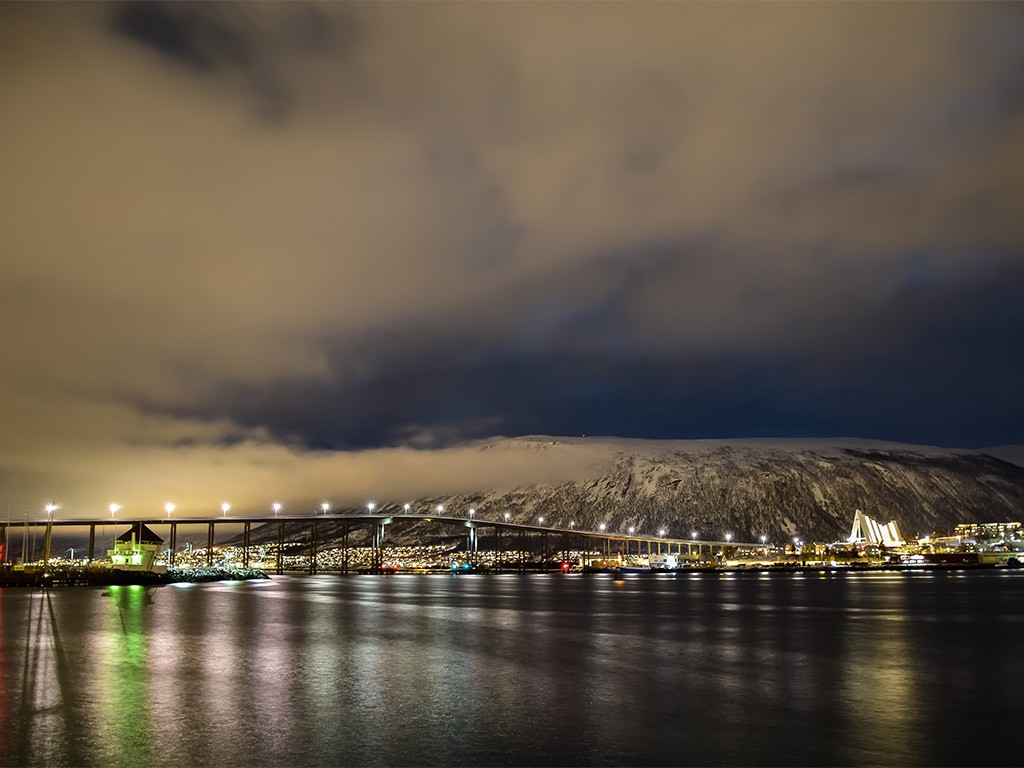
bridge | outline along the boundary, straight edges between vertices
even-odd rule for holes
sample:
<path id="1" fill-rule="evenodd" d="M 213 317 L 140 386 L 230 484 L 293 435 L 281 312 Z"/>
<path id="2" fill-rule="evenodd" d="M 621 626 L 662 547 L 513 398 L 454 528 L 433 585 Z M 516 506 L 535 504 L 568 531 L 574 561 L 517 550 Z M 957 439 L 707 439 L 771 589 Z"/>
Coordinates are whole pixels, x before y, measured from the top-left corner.
<path id="1" fill-rule="evenodd" d="M 692 539 L 647 534 L 551 526 L 540 524 L 438 514 L 367 512 L 362 511 L 248 516 L 165 517 L 81 518 L 56 518 L 52 516 L 15 522 L 0 520 L 0 564 L 9 564 L 11 536 L 22 528 L 27 541 L 30 529 L 43 528 L 43 563 L 50 560 L 54 529 L 87 527 L 89 531 L 87 558 L 89 562 L 95 561 L 96 527 L 145 525 L 151 528 L 166 528 L 168 532 L 169 565 L 174 566 L 177 552 L 178 528 L 184 526 L 207 526 L 206 564 L 212 567 L 216 526 L 242 526 L 242 567 L 249 567 L 253 527 L 276 526 L 277 559 L 276 573 L 284 573 L 285 525 L 290 524 L 308 525 L 308 573 L 318 573 L 317 554 L 321 544 L 320 529 L 324 523 L 341 523 L 342 558 L 341 573 L 349 573 L 349 535 L 353 530 L 370 529 L 372 562 L 376 569 L 383 564 L 384 543 L 388 527 L 403 522 L 427 522 L 465 529 L 467 559 L 471 562 L 478 557 L 480 549 L 480 531 L 489 529 L 495 551 L 516 543 L 521 554 L 529 536 L 532 544 L 540 537 L 543 562 L 552 554 L 563 553 L 565 560 L 572 549 L 581 550 L 584 568 L 595 558 L 593 552 L 601 552 L 601 559 L 611 559 L 613 551 L 627 556 L 636 555 L 669 554 L 690 558 L 696 553 L 698 560 L 706 550 L 710 558 L 716 548 L 724 552 L 725 548 L 764 548 L 766 544 L 720 540 Z"/>

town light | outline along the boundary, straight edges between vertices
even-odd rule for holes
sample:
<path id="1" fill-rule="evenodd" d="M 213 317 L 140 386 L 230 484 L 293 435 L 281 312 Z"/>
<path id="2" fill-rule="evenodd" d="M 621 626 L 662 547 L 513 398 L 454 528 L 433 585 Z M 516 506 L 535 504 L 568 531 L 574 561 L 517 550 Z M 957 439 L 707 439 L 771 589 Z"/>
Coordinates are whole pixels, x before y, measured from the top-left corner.
<path id="1" fill-rule="evenodd" d="M 411 510 L 411 505 L 410 503 L 406 503 L 403 505 L 403 509 L 405 513 L 409 513 Z"/>
<path id="2" fill-rule="evenodd" d="M 507 522 L 510 518 L 510 513 L 506 511 L 503 516 L 504 516 L 504 520 Z"/>
<path id="3" fill-rule="evenodd" d="M 470 518 L 472 518 L 475 514 L 476 512 L 475 508 L 471 508 L 467 511 Z"/>
<path id="4" fill-rule="evenodd" d="M 112 503 L 107 506 L 112 516 L 115 516 L 117 511 L 121 508 L 121 505 L 116 503 Z"/>
<path id="5" fill-rule="evenodd" d="M 659 535 L 660 537 L 664 537 L 666 535 L 667 531 L 664 529 L 660 529 L 659 531 Z"/>
<path id="6" fill-rule="evenodd" d="M 228 502 L 223 502 L 221 505 L 221 509 L 224 516 L 226 517 L 227 513 L 231 510 L 231 506 Z"/>
<path id="7" fill-rule="evenodd" d="M 726 533 L 725 535 L 725 539 L 727 542 L 731 541 L 732 535 L 731 533 Z"/>
<path id="8" fill-rule="evenodd" d="M 272 504 L 272 509 L 275 515 L 275 516 L 279 513 L 282 508 L 282 504 L 278 502 L 276 502 Z"/>
<path id="9" fill-rule="evenodd" d="M 691 538 L 695 540 L 697 539 L 698 535 L 698 531 L 691 531 Z"/>
<path id="10" fill-rule="evenodd" d="M 543 524 L 544 522 L 544 518 L 545 517 L 541 516 L 538 518 L 538 522 L 539 524 Z"/>
<path id="11" fill-rule="evenodd" d="M 321 509 L 324 514 L 327 514 L 331 507 L 330 503 L 326 501 L 325 501 L 321 503 Z"/>
<path id="12" fill-rule="evenodd" d="M 635 527 L 633 526 L 629 526 L 628 531 L 628 533 L 632 535 L 635 531 Z"/>
<path id="13" fill-rule="evenodd" d="M 48 515 L 52 515 L 54 511 L 59 508 L 57 504 L 51 502 L 45 505 L 45 510 Z"/>
<path id="14" fill-rule="evenodd" d="M 605 531 L 607 526 L 606 527 L 606 523 L 602 522 L 603 523 L 600 523 L 598 527 L 600 531 Z"/>
<path id="15" fill-rule="evenodd" d="M 170 516 L 176 508 L 175 504 L 171 502 L 167 502 L 164 506 L 164 509 L 167 515 Z"/>
<path id="16" fill-rule="evenodd" d="M 444 505 L 442 504 L 438 504 L 436 508 L 437 512 L 439 513 L 443 513 L 444 511 Z"/>
<path id="17" fill-rule="evenodd" d="M 372 514 L 376 508 L 376 503 L 371 501 L 367 504 L 367 508 L 369 513 Z"/>

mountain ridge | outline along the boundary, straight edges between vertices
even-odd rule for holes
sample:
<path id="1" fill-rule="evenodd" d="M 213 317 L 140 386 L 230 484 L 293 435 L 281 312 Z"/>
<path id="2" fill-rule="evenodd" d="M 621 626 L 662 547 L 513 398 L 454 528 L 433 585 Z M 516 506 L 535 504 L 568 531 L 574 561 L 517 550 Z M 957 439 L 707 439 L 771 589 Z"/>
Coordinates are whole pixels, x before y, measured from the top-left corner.
<path id="1" fill-rule="evenodd" d="M 478 451 L 537 451 L 543 458 L 577 468 L 577 475 L 571 479 L 417 499 L 414 510 L 432 510 L 442 503 L 448 513 L 462 516 L 473 507 L 477 521 L 510 519 L 515 522 L 537 522 L 543 516 L 547 525 L 595 530 L 603 523 L 609 530 L 653 533 L 663 529 L 678 537 L 722 538 L 727 532 L 737 540 L 758 541 L 762 535 L 775 542 L 797 537 L 807 540 L 833 541 L 845 538 L 857 508 L 883 522 L 896 519 L 906 537 L 951 531 L 957 523 L 1020 520 L 1024 515 L 1024 468 L 984 452 L 851 438 L 808 439 L 666 440 L 584 437 L 530 436 L 479 441 Z M 380 512 L 402 512 L 402 503 L 380 505 Z"/>

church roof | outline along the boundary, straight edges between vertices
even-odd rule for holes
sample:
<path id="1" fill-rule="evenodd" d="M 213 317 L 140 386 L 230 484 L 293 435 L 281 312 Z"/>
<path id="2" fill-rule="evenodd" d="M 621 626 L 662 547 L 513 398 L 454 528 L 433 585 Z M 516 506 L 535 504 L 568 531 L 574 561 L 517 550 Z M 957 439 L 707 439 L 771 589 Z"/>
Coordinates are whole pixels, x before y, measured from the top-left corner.
<path id="1" fill-rule="evenodd" d="M 161 544 L 165 541 L 156 534 L 147 526 L 140 522 L 132 524 L 132 527 L 117 537 L 117 541 L 127 542 L 132 540 L 133 536 L 140 544 Z"/>

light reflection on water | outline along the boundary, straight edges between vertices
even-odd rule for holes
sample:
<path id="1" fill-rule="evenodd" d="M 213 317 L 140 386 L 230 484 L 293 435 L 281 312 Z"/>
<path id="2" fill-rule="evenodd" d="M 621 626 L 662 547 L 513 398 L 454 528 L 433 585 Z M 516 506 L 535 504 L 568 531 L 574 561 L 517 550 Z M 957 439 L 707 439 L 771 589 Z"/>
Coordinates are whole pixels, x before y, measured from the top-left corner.
<path id="1" fill-rule="evenodd" d="M 321 576 L 150 589 L 124 587 L 0 591 L 0 764 L 5 765 L 601 765 L 1018 764 L 1012 742 L 1024 665 L 1017 650 L 1024 637 L 1024 573 L 969 573 L 839 574 L 810 579 L 801 574 L 612 578 L 553 575 L 354 577 Z"/>

